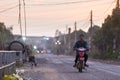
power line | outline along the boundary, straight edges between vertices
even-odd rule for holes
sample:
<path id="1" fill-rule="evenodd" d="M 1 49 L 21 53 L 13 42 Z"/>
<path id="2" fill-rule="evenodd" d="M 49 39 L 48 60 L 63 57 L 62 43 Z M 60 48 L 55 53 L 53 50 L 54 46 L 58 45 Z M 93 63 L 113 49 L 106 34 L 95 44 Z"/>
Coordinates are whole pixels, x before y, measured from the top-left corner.
<path id="1" fill-rule="evenodd" d="M 20 32 L 22 37 L 22 29 L 21 16 L 21 0 L 19 0 L 19 12 L 18 19 L 18 23 L 20 27 Z"/>
<path id="2" fill-rule="evenodd" d="M 67 21 L 66 23 L 66 20 L 61 19 L 63 20 L 62 21 L 58 21 L 53 23 L 47 24 L 39 25 L 39 28 L 41 26 L 42 27 L 49 26 L 53 26 L 53 25 L 58 26 L 62 26 L 65 27 L 63 26 L 67 24 L 69 26 L 73 26 L 73 23 Z M 82 26 L 82 27 L 86 25 L 88 22 L 89 24 L 89 19 L 87 17 L 86 19 L 82 19 L 76 22 L 80 25 L 80 22 L 86 21 L 85 22 Z M 59 23 L 60 23 L 60 24 L 59 25 Z"/>
<path id="3" fill-rule="evenodd" d="M 83 29 L 87 28 L 89 24 L 89 16 L 85 19 L 86 21 L 79 27 L 81 27 L 80 30 L 82 28 Z M 78 21 L 77 23 L 79 24 Z M 79 22 L 80 22 L 80 21 L 79 20 Z"/>
<path id="4" fill-rule="evenodd" d="M 10 10 L 15 8 L 19 6 L 18 3 L 17 5 L 10 7 L 6 9 L 0 11 L 0 13 L 2 13 Z"/>
<path id="5" fill-rule="evenodd" d="M 104 12 L 102 15 L 96 16 L 94 17 L 100 17 L 103 16 L 101 17 L 105 16 L 105 15 L 109 10 L 112 6 L 116 0 L 113 0 L 106 10 Z"/>
<path id="6" fill-rule="evenodd" d="M 67 2 L 55 3 L 47 3 L 35 4 L 29 4 L 26 6 L 35 6 L 48 5 L 66 5 L 73 4 L 84 3 L 93 2 L 98 0 L 87 0 L 85 1 L 75 1 Z"/>
<path id="7" fill-rule="evenodd" d="M 110 5 L 105 11 L 103 14 L 104 16 L 107 12 L 112 6 L 116 0 L 114 0 Z"/>
<path id="8" fill-rule="evenodd" d="M 13 5 L 18 3 L 16 2 L 11 2 L 13 3 L 9 3 L 5 5 L 4 3 L 4 5 L 0 5 L 0 7 L 6 7 L 6 5 L 10 5 L 8 6 Z"/>
<path id="9" fill-rule="evenodd" d="M 76 22 L 79 24 L 79 22 L 87 20 L 89 20 L 89 16 L 88 16 L 84 19 L 82 19 Z"/>
<path id="10" fill-rule="evenodd" d="M 24 21 L 25 25 L 25 38 L 27 34 L 26 26 L 27 28 L 26 21 L 26 5 L 25 0 L 23 0 L 24 13 L 24 19 L 25 23 Z"/>
<path id="11" fill-rule="evenodd" d="M 84 29 L 85 29 L 87 25 L 88 26 L 89 25 L 89 21 L 87 21 L 82 25 L 80 26 Z"/>

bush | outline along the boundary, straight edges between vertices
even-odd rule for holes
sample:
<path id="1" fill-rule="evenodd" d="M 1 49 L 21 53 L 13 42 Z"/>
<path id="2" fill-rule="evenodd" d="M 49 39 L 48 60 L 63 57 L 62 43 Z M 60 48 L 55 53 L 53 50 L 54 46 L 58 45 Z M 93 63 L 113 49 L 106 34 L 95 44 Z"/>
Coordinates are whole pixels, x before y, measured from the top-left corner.
<path id="1" fill-rule="evenodd" d="M 100 54 L 93 52 L 92 52 L 88 54 L 91 58 L 98 59 L 100 59 L 101 55 L 100 57 Z"/>

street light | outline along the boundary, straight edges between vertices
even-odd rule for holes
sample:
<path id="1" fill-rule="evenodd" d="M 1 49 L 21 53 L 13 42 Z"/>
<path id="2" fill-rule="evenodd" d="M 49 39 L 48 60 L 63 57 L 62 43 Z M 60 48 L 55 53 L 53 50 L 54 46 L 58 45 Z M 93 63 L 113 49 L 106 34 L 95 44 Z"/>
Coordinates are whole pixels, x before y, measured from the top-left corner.
<path id="1" fill-rule="evenodd" d="M 60 48 L 61 42 L 59 40 L 55 42 L 56 48 L 58 55 L 60 52 Z"/>
<path id="2" fill-rule="evenodd" d="M 25 36 L 21 38 L 23 39 L 22 40 L 25 42 L 27 38 Z"/>
<path id="3" fill-rule="evenodd" d="M 57 45 L 61 45 L 61 42 L 59 40 L 54 43 Z"/>
<path id="4" fill-rule="evenodd" d="M 41 39 L 45 40 L 49 40 L 49 37 L 44 37 Z"/>
<path id="5" fill-rule="evenodd" d="M 47 37 L 44 39 L 49 40 L 49 38 Z"/>
<path id="6" fill-rule="evenodd" d="M 37 46 L 35 45 L 33 47 L 35 51 L 37 48 Z"/>

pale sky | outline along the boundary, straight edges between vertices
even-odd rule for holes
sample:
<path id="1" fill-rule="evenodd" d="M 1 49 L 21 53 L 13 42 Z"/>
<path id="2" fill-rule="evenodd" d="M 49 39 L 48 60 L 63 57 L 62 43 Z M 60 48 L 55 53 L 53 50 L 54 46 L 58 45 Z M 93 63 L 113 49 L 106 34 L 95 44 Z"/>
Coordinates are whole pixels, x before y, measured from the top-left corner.
<path id="1" fill-rule="evenodd" d="M 66 24 L 67 26 L 72 28 L 72 32 L 74 29 L 74 23 L 76 20 L 77 24 L 77 28 L 78 30 L 81 29 L 85 31 L 87 31 L 90 26 L 89 21 L 90 15 L 90 11 L 93 10 L 93 21 L 95 25 L 101 25 L 103 22 L 105 18 L 109 13 L 110 15 L 112 10 L 115 6 L 115 1 L 117 0 L 65 0 L 67 1 L 63 0 L 25 0 L 26 2 L 26 6 L 27 24 L 27 35 L 30 36 L 54 36 L 55 34 L 56 29 L 58 29 L 63 33 L 67 33 L 66 30 Z M 20 28 L 18 22 L 18 7 L 15 8 L 4 12 L 1 12 L 3 10 L 7 9 L 16 5 L 17 5 L 19 0 L 0 0 L 0 18 L 0 22 L 4 22 L 7 27 L 12 26 L 13 26 L 13 31 L 11 31 L 15 34 L 20 34 Z M 72 4 L 56 5 L 33 5 L 36 4 L 48 4 L 72 2 L 75 2 L 78 1 L 81 3 Z M 24 34 L 24 26 L 23 5 L 22 6 L 22 26 L 23 36 Z M 22 0 L 21 0 L 22 4 L 24 3 L 22 1 Z"/>

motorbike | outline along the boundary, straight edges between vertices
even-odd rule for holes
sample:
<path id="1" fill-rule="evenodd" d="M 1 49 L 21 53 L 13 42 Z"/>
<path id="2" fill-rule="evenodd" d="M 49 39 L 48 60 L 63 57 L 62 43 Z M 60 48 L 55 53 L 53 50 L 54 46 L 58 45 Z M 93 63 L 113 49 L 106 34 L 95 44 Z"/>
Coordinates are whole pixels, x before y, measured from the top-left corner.
<path id="1" fill-rule="evenodd" d="M 85 69 L 84 60 L 84 56 L 86 49 L 84 48 L 79 48 L 77 49 L 79 53 L 79 56 L 76 66 L 79 72 L 80 72 L 84 71 L 82 70 Z"/>

